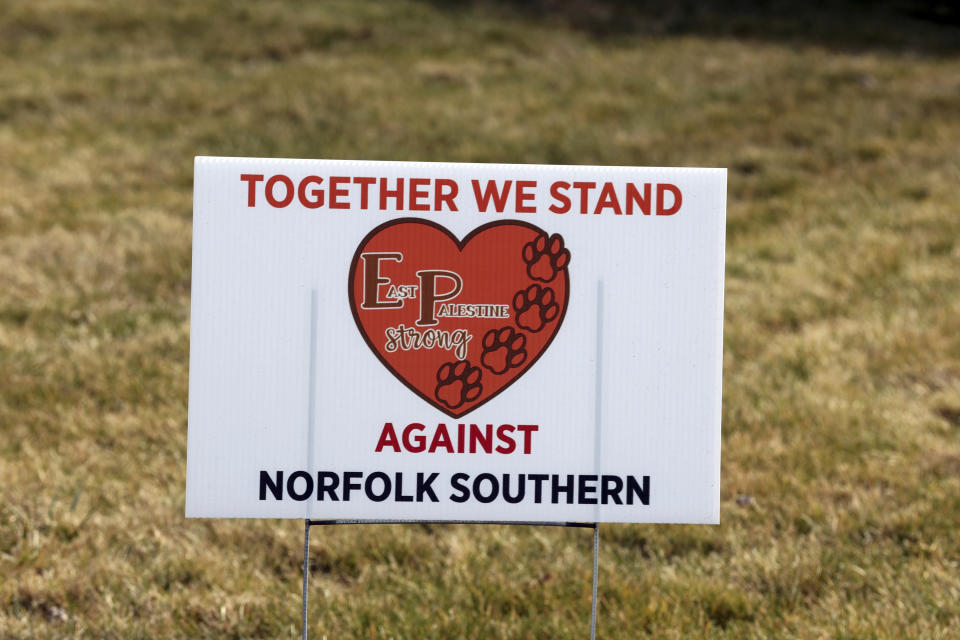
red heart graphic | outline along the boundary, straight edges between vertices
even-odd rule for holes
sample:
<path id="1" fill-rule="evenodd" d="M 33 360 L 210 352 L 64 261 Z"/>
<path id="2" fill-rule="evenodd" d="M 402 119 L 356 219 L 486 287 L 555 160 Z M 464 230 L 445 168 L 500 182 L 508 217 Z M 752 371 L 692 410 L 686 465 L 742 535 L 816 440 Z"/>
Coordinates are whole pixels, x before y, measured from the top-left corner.
<path id="1" fill-rule="evenodd" d="M 560 235 L 550 235 L 534 225 L 516 221 L 494 222 L 478 227 L 460 241 L 444 227 L 423 219 L 403 218 L 380 225 L 362 240 L 352 259 L 348 285 L 350 304 L 357 326 L 372 351 L 388 369 L 413 392 L 451 417 L 457 418 L 490 400 L 519 378 L 540 358 L 555 336 L 564 319 L 569 296 L 569 254 Z"/>

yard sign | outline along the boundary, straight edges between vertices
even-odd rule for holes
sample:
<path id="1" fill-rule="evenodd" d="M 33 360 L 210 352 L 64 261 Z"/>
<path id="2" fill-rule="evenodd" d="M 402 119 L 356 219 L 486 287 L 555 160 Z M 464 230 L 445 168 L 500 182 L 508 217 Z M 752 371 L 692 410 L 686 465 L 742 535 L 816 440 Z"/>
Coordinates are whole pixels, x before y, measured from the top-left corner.
<path id="1" fill-rule="evenodd" d="M 195 183 L 186 516 L 229 517 L 716 523 L 719 517 L 721 371 L 726 171 L 706 169 L 196 158 Z"/>

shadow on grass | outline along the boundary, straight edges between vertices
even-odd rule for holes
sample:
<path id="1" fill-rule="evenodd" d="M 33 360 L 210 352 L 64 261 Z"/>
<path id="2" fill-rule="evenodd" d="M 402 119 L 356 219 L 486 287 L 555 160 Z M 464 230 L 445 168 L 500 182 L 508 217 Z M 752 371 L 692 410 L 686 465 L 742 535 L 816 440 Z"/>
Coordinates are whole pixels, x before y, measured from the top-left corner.
<path id="1" fill-rule="evenodd" d="M 947 0 L 814 0 L 807 2 L 784 0 L 474 0 L 467 3 L 448 4 L 439 0 L 426 0 L 434 5 L 452 11 L 477 8 L 518 13 L 529 19 L 554 21 L 567 27 L 581 30 L 601 39 L 633 35 L 648 36 L 695 35 L 786 42 L 801 45 L 817 45 L 843 51 L 862 51 L 877 50 L 928 55 L 955 55 L 960 53 L 960 3 Z"/>

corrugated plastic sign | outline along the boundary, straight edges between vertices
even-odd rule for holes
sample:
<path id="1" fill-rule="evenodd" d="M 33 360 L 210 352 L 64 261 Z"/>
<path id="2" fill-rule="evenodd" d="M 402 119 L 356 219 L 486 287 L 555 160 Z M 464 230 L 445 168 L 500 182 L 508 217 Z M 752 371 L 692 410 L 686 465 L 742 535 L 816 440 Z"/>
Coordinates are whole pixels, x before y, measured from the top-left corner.
<path id="1" fill-rule="evenodd" d="M 196 158 L 195 171 L 189 415 L 186 512 L 189 517 L 252 517 L 716 523 L 719 517 L 721 374 L 726 170 L 706 169 Z"/>

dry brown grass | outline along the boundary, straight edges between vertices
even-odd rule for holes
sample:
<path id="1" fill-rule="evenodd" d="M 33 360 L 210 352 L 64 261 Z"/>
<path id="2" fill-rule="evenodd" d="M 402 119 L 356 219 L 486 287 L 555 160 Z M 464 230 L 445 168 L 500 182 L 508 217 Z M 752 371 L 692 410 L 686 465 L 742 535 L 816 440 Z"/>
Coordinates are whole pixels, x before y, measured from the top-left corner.
<path id="1" fill-rule="evenodd" d="M 302 524 L 288 521 L 186 521 L 183 516 L 193 155 L 228 155 L 730 167 L 724 397 L 723 503 L 720 527 L 602 526 L 600 637 L 606 638 L 948 638 L 960 636 L 960 263 L 960 61 L 947 45 L 957 29 L 889 14 L 864 23 L 889 32 L 817 39 L 817 25 L 778 23 L 773 37 L 763 37 L 763 19 L 742 39 L 734 22 L 719 30 L 649 28 L 637 13 L 620 29 L 579 29 L 577 13 L 542 20 L 504 3 L 452 10 L 425 3 L 155 3 L 5 0 L 0 17 L 0 637 L 288 637 L 297 634 Z M 589 607 L 590 540 L 587 532 L 494 527 L 385 526 L 323 529 L 314 536 L 311 631 L 316 638 L 584 638 Z"/>

